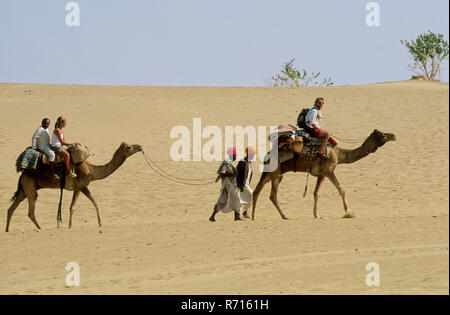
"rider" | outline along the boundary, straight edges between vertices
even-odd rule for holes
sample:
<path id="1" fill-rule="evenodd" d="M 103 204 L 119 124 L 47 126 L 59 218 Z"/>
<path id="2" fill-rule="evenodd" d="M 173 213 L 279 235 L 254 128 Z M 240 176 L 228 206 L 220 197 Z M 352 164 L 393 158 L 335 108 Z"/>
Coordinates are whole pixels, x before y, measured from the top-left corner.
<path id="1" fill-rule="evenodd" d="M 57 120 L 54 131 L 52 135 L 52 148 L 58 156 L 64 157 L 64 162 L 66 167 L 67 173 L 70 177 L 74 178 L 77 176 L 70 169 L 70 153 L 62 146 L 69 146 L 74 145 L 65 141 L 63 132 L 63 128 L 67 126 L 67 122 L 66 117 L 60 116 Z"/>
<path id="2" fill-rule="evenodd" d="M 37 129 L 32 138 L 32 148 L 39 151 L 43 153 L 48 157 L 52 175 L 53 179 L 59 179 L 59 175 L 55 174 L 54 168 L 55 160 L 55 154 L 50 145 L 50 137 L 49 133 L 48 128 L 50 124 L 50 119 L 44 118 L 40 127 Z"/>
<path id="3" fill-rule="evenodd" d="M 324 150 L 326 145 L 329 140 L 332 142 L 334 146 L 338 145 L 338 141 L 331 135 L 330 131 L 326 130 L 320 128 L 319 122 L 322 118 L 321 110 L 325 104 L 323 97 L 318 97 L 315 101 L 314 108 L 310 109 L 305 118 L 305 122 L 307 127 L 306 130 L 311 136 L 316 137 L 323 138 L 318 154 L 321 156 L 324 156 Z"/>

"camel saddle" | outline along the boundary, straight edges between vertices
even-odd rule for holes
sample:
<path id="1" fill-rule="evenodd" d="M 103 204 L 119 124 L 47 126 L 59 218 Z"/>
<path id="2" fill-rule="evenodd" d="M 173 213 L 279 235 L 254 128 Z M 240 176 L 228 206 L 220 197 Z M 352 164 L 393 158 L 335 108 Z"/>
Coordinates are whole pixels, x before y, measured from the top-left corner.
<path id="1" fill-rule="evenodd" d="M 303 141 L 303 146 L 301 151 L 298 156 L 304 157 L 306 156 L 311 158 L 315 158 L 319 152 L 322 141 L 322 139 L 317 137 L 313 137 L 308 134 L 305 130 L 298 130 L 296 134 L 296 137 L 301 137 Z M 325 149 L 324 156 L 329 157 L 332 149 L 334 148 L 334 145 L 329 141 L 325 147 Z"/>
<path id="2" fill-rule="evenodd" d="M 38 171 L 40 165 L 49 165 L 48 157 L 43 153 L 33 149 L 32 147 L 28 147 L 27 149 L 20 154 L 16 161 L 16 172 L 20 172 L 24 170 L 33 171 Z M 64 160 L 64 158 L 57 156 L 55 161 L 60 165 Z"/>
<path id="3" fill-rule="evenodd" d="M 74 164 L 78 164 L 83 162 L 88 159 L 91 154 L 90 153 L 87 147 L 81 144 L 77 143 L 74 143 L 76 144 L 71 145 L 68 150 L 70 154 L 71 158 L 71 160 Z"/>
<path id="4" fill-rule="evenodd" d="M 41 164 L 49 165 L 49 161 L 48 156 L 42 153 L 40 153 L 40 157 L 39 160 L 43 163 Z M 56 164 L 58 164 L 64 162 L 64 157 L 57 155 L 56 154 L 55 163 Z"/>

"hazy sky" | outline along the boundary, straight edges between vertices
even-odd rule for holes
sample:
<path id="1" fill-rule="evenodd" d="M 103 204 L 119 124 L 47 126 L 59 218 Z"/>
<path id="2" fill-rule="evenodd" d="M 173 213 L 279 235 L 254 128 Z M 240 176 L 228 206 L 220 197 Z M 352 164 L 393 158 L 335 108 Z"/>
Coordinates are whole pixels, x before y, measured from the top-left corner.
<path id="1" fill-rule="evenodd" d="M 66 0 L 0 0 L 0 82 L 53 83 L 119 85 L 153 85 L 264 86 L 264 79 L 278 72 L 283 62 L 295 57 L 297 67 L 316 72 L 320 71 L 339 85 L 401 80 L 410 78 L 408 67 L 411 60 L 407 51 L 400 43 L 400 39 L 414 39 L 418 34 L 428 31 L 443 33 L 448 41 L 449 17 L 449 0 L 378 0 L 380 10 L 380 27 L 368 27 L 365 22 L 367 1 L 355 0 L 319 0 L 315 1 L 283 0 L 77 0 L 80 7 L 80 27 L 66 26 Z M 442 80 L 448 81 L 448 63 L 445 62 Z"/>

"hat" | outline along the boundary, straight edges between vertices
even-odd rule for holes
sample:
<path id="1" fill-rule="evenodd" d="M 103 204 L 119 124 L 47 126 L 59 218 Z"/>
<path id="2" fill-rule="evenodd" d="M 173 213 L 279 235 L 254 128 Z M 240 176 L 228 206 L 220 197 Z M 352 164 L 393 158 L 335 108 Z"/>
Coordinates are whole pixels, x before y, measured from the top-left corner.
<path id="1" fill-rule="evenodd" d="M 254 147 L 250 146 L 245 149 L 245 153 L 248 155 L 250 153 L 257 154 L 257 149 Z"/>
<path id="2" fill-rule="evenodd" d="M 227 154 L 230 155 L 236 155 L 237 150 L 236 149 L 235 147 L 231 147 L 227 149 Z"/>

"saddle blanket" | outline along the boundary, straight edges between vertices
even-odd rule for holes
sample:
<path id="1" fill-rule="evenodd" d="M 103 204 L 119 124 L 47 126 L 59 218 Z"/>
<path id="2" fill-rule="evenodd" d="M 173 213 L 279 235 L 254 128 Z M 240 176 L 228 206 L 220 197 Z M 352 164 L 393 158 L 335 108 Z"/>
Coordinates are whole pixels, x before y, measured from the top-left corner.
<path id="1" fill-rule="evenodd" d="M 269 135 L 269 139 L 273 144 L 276 140 L 277 141 L 279 146 L 281 146 L 295 139 L 294 135 L 297 131 L 297 130 L 294 126 L 286 124 L 287 125 L 279 125 L 276 130 L 275 130 Z"/>
<path id="2" fill-rule="evenodd" d="M 20 154 L 16 161 L 16 170 L 17 172 L 21 172 L 23 170 L 36 170 L 38 163 L 40 153 L 32 148 L 33 147 L 28 147 L 25 151 Z"/>
<path id="3" fill-rule="evenodd" d="M 322 139 L 317 137 L 311 137 L 306 131 L 301 129 L 296 132 L 296 136 L 301 136 L 303 139 L 303 147 L 302 152 L 299 156 L 308 156 L 312 158 L 313 158 L 318 154 L 322 141 Z M 331 151 L 334 146 L 329 142 L 325 148 L 325 151 L 324 153 L 328 158 L 331 152 Z"/>

